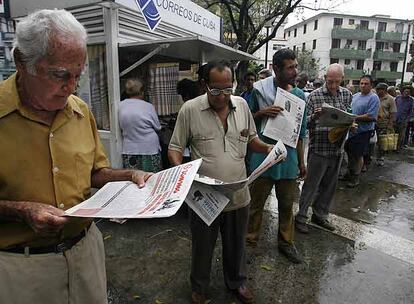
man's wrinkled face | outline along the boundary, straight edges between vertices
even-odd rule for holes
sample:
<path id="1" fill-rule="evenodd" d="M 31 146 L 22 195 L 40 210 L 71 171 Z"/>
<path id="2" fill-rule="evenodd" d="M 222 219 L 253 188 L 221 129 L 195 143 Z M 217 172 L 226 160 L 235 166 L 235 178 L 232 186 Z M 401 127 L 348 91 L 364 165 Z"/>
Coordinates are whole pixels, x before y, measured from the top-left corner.
<path id="1" fill-rule="evenodd" d="M 364 95 L 366 95 L 370 93 L 372 89 L 372 84 L 369 78 L 362 78 L 360 81 L 360 85 L 359 83 L 361 93 Z"/>
<path id="2" fill-rule="evenodd" d="M 232 85 L 233 87 L 232 78 L 232 72 L 229 67 L 225 67 L 221 72 L 218 68 L 214 68 L 210 70 L 209 79 L 209 83 L 206 84 L 207 90 L 208 100 L 211 106 L 215 110 L 220 110 L 225 108 L 229 103 L 231 94 L 227 94 L 232 91 Z M 216 90 L 220 90 L 220 94 L 216 95 Z"/>
<path id="3" fill-rule="evenodd" d="M 340 85 L 343 80 L 343 76 L 340 72 L 334 71 L 332 72 L 328 72 L 325 76 L 325 80 L 327 89 L 331 92 L 335 92 L 339 89 Z"/>
<path id="4" fill-rule="evenodd" d="M 295 84 L 298 72 L 297 69 L 298 64 L 296 59 L 292 60 L 293 59 L 285 59 L 283 62 L 283 69 L 280 69 L 274 65 L 274 71 L 278 82 L 290 84 L 290 85 L 295 86 Z"/>
<path id="5" fill-rule="evenodd" d="M 54 111 L 63 109 L 66 105 L 68 97 L 75 92 L 78 81 L 84 69 L 86 57 L 86 48 L 75 41 L 68 41 L 64 42 L 53 36 L 50 40 L 48 55 L 44 58 L 38 61 L 36 65 L 36 75 L 30 74 L 27 70 L 24 63 L 17 66 L 25 94 L 32 107 L 38 110 L 49 111 Z"/>
<path id="6" fill-rule="evenodd" d="M 246 79 L 245 84 L 248 91 L 252 90 L 253 89 L 253 85 L 256 80 L 257 79 L 253 76 L 248 76 Z"/>

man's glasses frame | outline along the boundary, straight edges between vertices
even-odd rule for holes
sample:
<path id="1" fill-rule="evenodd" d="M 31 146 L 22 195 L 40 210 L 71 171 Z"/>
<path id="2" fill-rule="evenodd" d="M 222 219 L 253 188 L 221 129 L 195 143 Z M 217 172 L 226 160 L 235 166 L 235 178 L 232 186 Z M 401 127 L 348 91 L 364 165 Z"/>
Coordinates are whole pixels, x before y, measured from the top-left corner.
<path id="1" fill-rule="evenodd" d="M 206 83 L 206 86 L 209 92 L 212 96 L 219 96 L 222 92 L 225 95 L 229 95 L 233 94 L 233 89 L 232 87 L 221 89 L 215 89 L 217 88 L 210 89 L 210 88 Z"/>

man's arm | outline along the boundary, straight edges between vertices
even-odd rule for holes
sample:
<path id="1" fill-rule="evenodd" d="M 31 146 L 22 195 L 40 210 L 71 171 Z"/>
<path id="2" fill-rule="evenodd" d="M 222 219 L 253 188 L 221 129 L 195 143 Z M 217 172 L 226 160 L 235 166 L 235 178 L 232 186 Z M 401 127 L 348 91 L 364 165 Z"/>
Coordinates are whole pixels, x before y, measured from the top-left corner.
<path id="1" fill-rule="evenodd" d="M 301 139 L 299 139 L 296 147 L 298 160 L 298 164 L 301 178 L 306 178 L 307 171 L 306 168 L 304 158 L 304 149 L 303 140 Z"/>
<path id="2" fill-rule="evenodd" d="M 248 145 L 248 147 L 252 152 L 261 153 L 270 153 L 273 148 L 273 145 L 268 144 L 259 139 L 259 137 L 254 137 L 256 138 L 252 139 Z"/>
<path id="3" fill-rule="evenodd" d="M 168 152 L 168 156 L 170 163 L 174 166 L 180 165 L 182 164 L 183 156 L 182 152 L 181 152 L 175 150 L 169 149 Z"/>
<path id="4" fill-rule="evenodd" d="M 356 123 L 357 122 L 371 122 L 376 121 L 375 117 L 372 117 L 370 114 L 366 113 L 367 114 L 359 115 L 355 118 Z"/>
<path id="5" fill-rule="evenodd" d="M 137 184 L 140 188 L 144 187 L 145 183 L 148 179 L 154 173 L 151 173 L 139 170 L 118 169 L 106 168 L 102 168 L 93 172 L 91 178 L 91 183 L 92 187 L 96 188 L 100 188 L 109 182 L 116 181 L 132 181 Z"/>

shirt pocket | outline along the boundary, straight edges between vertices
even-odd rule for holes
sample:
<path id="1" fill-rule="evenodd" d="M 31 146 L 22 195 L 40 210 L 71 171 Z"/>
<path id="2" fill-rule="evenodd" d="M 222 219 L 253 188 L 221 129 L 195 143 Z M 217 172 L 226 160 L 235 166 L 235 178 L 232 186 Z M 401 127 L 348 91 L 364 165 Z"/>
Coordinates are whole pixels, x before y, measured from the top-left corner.
<path id="1" fill-rule="evenodd" d="M 215 138 L 212 136 L 207 136 L 195 135 L 197 136 L 193 136 L 193 144 L 195 149 L 200 153 L 201 157 L 205 156 L 206 157 L 217 156 L 218 152 L 220 151 Z"/>
<path id="2" fill-rule="evenodd" d="M 247 150 L 248 138 L 247 136 L 237 135 L 239 136 L 228 136 L 228 141 L 230 145 L 230 152 L 233 157 L 238 159 L 240 158 L 244 158 L 246 155 Z"/>
<path id="3" fill-rule="evenodd" d="M 94 159 L 94 152 L 93 151 L 89 152 L 78 152 L 75 156 L 76 169 L 77 179 L 77 183 L 79 194 L 83 196 L 85 199 L 89 197 L 90 193 L 91 183 L 91 174 L 93 169 Z"/>

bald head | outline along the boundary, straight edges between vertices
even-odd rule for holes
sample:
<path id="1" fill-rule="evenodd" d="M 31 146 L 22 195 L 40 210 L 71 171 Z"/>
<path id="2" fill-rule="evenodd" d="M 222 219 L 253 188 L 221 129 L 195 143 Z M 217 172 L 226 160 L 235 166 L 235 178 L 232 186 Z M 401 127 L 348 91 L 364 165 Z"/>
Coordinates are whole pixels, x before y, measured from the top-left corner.
<path id="1" fill-rule="evenodd" d="M 344 76 L 344 70 L 342 66 L 336 63 L 329 65 L 327 72 L 325 76 L 327 90 L 328 89 L 332 95 L 336 95 L 340 85 L 343 80 Z"/>
<path id="2" fill-rule="evenodd" d="M 344 70 L 343 66 L 337 63 L 335 63 L 330 65 L 329 65 L 327 69 L 326 75 L 339 75 L 341 77 L 345 76 L 344 75 Z"/>

